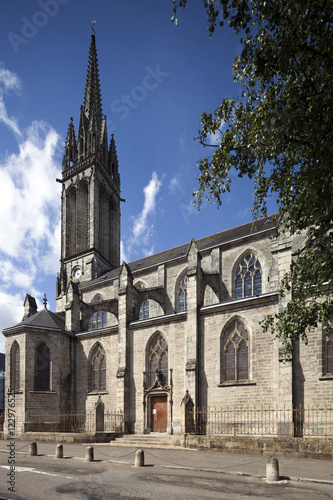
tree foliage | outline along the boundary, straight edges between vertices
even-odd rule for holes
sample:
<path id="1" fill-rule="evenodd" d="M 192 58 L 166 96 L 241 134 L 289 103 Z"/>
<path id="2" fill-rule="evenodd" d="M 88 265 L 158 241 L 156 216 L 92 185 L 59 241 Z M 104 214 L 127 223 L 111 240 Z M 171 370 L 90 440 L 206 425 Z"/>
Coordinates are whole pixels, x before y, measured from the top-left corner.
<path id="1" fill-rule="evenodd" d="M 269 330 L 283 340 L 286 351 L 290 351 L 295 340 L 301 339 L 307 342 L 307 331 L 321 322 L 325 323 L 333 312 L 333 198 L 332 194 L 333 180 L 333 0 L 202 0 L 207 14 L 210 37 L 218 25 L 229 24 L 241 38 L 241 52 L 233 64 L 234 80 L 242 86 L 241 98 L 225 98 L 213 113 L 204 111 L 201 118 L 200 142 L 214 153 L 199 161 L 199 189 L 195 194 L 199 208 L 204 196 L 221 204 L 223 193 L 230 190 L 232 168 L 241 177 L 246 175 L 255 181 L 253 216 L 267 215 L 266 199 L 272 195 L 278 197 L 278 230 L 293 234 L 304 233 L 305 237 L 291 268 L 282 280 L 281 293 L 292 292 L 293 300 L 289 301 L 284 311 L 266 318 L 262 324 L 265 331 Z M 179 7 L 187 7 L 186 0 L 174 1 L 174 23 Z M 219 135 L 219 143 L 211 147 L 208 141 L 211 134 Z"/>

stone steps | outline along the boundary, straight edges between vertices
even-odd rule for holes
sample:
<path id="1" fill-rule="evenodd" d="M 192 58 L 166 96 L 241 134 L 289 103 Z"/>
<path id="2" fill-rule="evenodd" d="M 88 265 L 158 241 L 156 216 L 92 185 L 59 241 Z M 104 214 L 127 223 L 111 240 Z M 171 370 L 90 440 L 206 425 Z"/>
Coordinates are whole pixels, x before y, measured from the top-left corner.
<path id="1" fill-rule="evenodd" d="M 168 435 L 159 433 L 152 433 L 150 434 L 128 434 L 118 438 L 110 442 L 111 445 L 116 446 L 132 447 L 147 448 L 157 448 L 184 449 L 180 444 L 180 438 L 177 436 Z"/>

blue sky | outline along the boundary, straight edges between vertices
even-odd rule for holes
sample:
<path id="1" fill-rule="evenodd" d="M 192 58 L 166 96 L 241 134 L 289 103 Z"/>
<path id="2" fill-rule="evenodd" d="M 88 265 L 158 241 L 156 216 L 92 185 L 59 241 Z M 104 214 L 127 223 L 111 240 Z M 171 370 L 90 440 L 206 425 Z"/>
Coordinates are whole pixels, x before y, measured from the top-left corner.
<path id="1" fill-rule="evenodd" d="M 108 120 L 108 134 L 114 133 L 120 168 L 122 197 L 127 200 L 122 205 L 122 259 L 129 262 L 147 254 L 157 252 L 250 221 L 251 215 L 253 185 L 249 180 L 234 178 L 231 193 L 224 197 L 220 210 L 212 203 L 204 205 L 200 213 L 192 205 L 192 193 L 197 187 L 197 161 L 208 153 L 194 138 L 200 125 L 200 116 L 203 111 L 213 111 L 224 97 L 240 95 L 240 88 L 232 82 L 232 62 L 240 50 L 239 41 L 229 27 L 221 28 L 209 39 L 204 9 L 200 0 L 190 0 L 188 9 L 179 13 L 179 23 L 177 27 L 171 22 L 172 0 L 129 0 L 122 2 L 111 0 L 16 0 L 3 5 L 0 24 L 0 246 L 0 330 L 22 320 L 25 293 L 35 296 L 41 309 L 43 294 L 47 295 L 49 308 L 55 311 L 55 287 L 60 255 L 60 186 L 55 179 L 60 176 L 64 142 L 72 115 L 77 134 L 80 107 L 83 102 L 92 20 L 96 20 L 95 27 L 103 108 Z M 4 339 L 1 335 L 0 351 L 4 351 Z"/>

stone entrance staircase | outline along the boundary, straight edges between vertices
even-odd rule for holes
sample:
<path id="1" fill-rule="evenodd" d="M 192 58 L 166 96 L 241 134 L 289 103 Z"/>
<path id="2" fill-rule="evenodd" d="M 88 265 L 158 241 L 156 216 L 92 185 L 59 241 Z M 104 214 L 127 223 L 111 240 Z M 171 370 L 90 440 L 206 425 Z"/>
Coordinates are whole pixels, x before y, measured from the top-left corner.
<path id="1" fill-rule="evenodd" d="M 112 441 L 109 443 L 113 446 L 120 446 L 140 448 L 157 448 L 184 449 L 180 444 L 180 437 L 167 434 L 163 433 L 153 433 L 147 434 L 127 434 Z"/>

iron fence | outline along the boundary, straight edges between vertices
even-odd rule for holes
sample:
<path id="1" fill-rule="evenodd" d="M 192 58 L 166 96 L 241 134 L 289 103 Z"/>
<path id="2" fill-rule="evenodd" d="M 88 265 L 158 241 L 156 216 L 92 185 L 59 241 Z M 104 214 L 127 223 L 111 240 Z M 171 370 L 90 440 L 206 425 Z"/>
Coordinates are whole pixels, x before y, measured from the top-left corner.
<path id="1" fill-rule="evenodd" d="M 267 407 L 205 408 L 206 409 L 194 408 L 188 411 L 186 415 L 186 432 L 192 434 L 220 435 L 237 436 L 258 436 L 262 437 L 266 436 L 289 437 L 329 437 L 333 438 L 333 407 L 285 407 L 281 408 L 268 406 Z"/>
<path id="2" fill-rule="evenodd" d="M 28 421 L 25 426 L 26 431 L 35 432 L 65 432 L 92 433 L 96 432 L 96 415 L 94 411 L 84 413 L 72 412 L 66 412 L 56 415 L 57 414 L 37 413 L 29 413 L 28 417 Z M 102 431 L 105 432 L 111 432 L 122 433 L 123 429 L 123 415 L 122 411 L 109 411 L 104 413 L 104 425 Z"/>
<path id="3" fill-rule="evenodd" d="M 121 411 L 113 411 L 109 412 L 109 411 L 104 414 L 104 431 L 106 432 L 110 432 L 123 433 L 123 425 L 124 421 L 123 416 L 123 412 Z"/>

